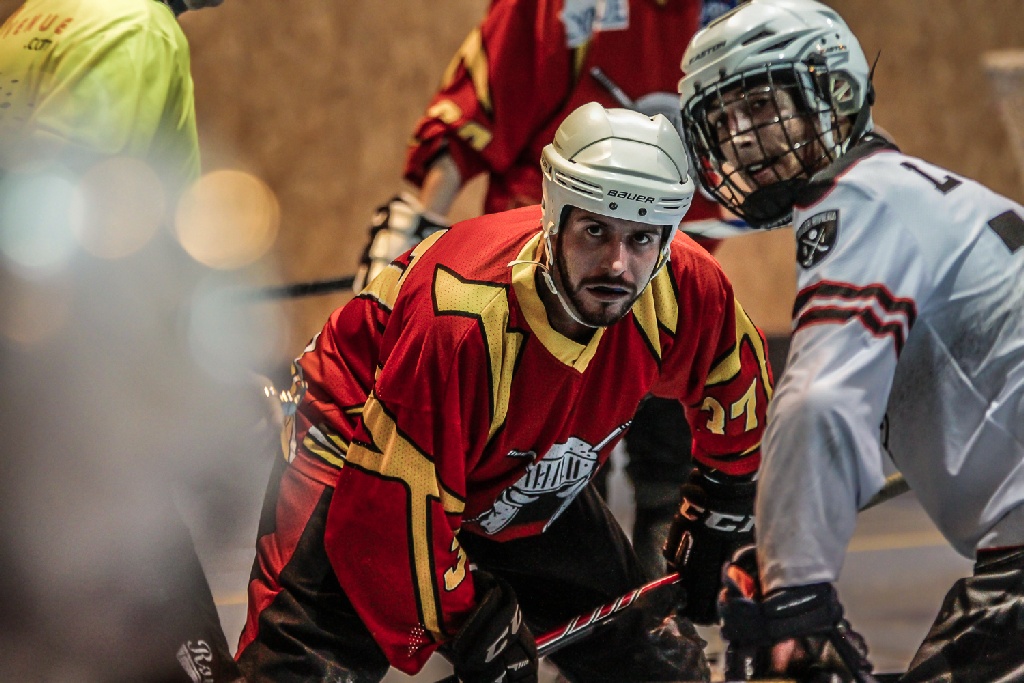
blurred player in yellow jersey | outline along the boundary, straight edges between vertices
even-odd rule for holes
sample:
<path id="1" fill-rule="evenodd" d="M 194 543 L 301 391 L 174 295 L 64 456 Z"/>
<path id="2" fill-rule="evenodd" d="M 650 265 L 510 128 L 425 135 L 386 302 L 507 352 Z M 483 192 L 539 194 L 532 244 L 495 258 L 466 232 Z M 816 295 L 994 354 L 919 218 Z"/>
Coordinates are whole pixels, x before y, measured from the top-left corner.
<path id="1" fill-rule="evenodd" d="M 169 5 L 153 0 L 0 0 L 0 275 L 5 297 L 0 323 L 0 384 L 18 392 L 5 392 L 0 417 L 5 443 L 0 513 L 0 600 L 5 606 L 0 625 L 0 679 L 216 682 L 239 680 L 195 546 L 171 495 L 185 474 L 198 477 L 186 453 L 206 453 L 197 416 L 210 398 L 193 396 L 204 383 L 174 326 L 187 311 L 197 269 L 162 231 L 181 191 L 198 177 L 200 167 L 188 44 Z M 131 214 L 125 232 L 149 230 L 147 237 L 116 253 L 109 242 L 85 240 L 76 219 L 102 229 L 140 202 L 158 206 L 148 227 Z M 87 189 L 96 178 L 120 178 L 126 182 L 108 194 L 118 200 L 107 206 L 90 205 Z M 45 304 L 53 291 L 66 306 Z M 111 168 L 134 169 L 131 173 L 105 175 Z"/>
<path id="2" fill-rule="evenodd" d="M 57 157 L 75 170 L 108 156 L 125 155 L 146 159 L 160 169 L 162 176 L 178 185 L 199 175 L 199 155 L 188 44 L 171 10 L 154 0 L 107 0 L 100 2 L 77 0 L 0 0 L 0 7 L 9 16 L 0 28 L 0 83 L 5 97 L 0 105 L 0 164 L 7 170 L 30 159 Z"/>

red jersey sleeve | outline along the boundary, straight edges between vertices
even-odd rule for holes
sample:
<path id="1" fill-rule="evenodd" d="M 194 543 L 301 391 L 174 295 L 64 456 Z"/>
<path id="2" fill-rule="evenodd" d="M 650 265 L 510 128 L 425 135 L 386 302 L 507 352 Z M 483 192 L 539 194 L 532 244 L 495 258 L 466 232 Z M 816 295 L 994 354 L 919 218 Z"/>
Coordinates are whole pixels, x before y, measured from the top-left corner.
<path id="1" fill-rule="evenodd" d="M 404 299 L 413 303 L 393 310 L 384 338 L 378 374 L 339 473 L 327 521 L 325 549 L 333 567 L 352 604 L 394 667 L 411 674 L 419 670 L 439 644 L 455 633 L 477 602 L 465 552 L 457 538 L 466 504 L 466 476 L 486 444 L 490 422 L 490 389 L 484 369 L 488 366 L 487 350 L 475 320 L 434 315 L 429 296 Z"/>
<path id="2" fill-rule="evenodd" d="M 674 245 L 670 265 L 674 286 L 678 289 L 679 312 L 678 330 L 665 355 L 659 380 L 651 392 L 657 395 L 680 398 L 693 433 L 693 457 L 697 461 L 731 475 L 743 475 L 756 471 L 760 464 L 762 435 L 765 427 L 767 406 L 773 391 L 772 373 L 768 362 L 765 338 L 735 298 L 731 285 L 716 261 L 687 237 L 679 235 L 676 242 L 685 246 L 677 250 Z"/>
<path id="3" fill-rule="evenodd" d="M 574 53 L 567 47 L 564 23 L 561 19 L 562 0 L 495 0 L 481 24 L 468 36 L 445 72 L 440 89 L 431 102 L 424 117 L 418 122 L 407 158 L 405 177 L 417 185 L 421 183 L 429 165 L 441 150 L 446 150 L 459 167 L 464 182 L 480 172 L 504 173 L 519 158 L 532 140 L 536 130 L 558 112 L 572 86 Z"/>

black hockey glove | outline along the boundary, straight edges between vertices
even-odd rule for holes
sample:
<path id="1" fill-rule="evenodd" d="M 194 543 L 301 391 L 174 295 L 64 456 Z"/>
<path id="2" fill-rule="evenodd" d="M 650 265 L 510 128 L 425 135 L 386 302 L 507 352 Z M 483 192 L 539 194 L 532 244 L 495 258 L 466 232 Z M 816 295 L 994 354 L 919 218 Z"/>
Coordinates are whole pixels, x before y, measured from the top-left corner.
<path id="1" fill-rule="evenodd" d="M 722 619 L 722 635 L 729 643 L 726 658 L 726 677 L 731 680 L 745 680 L 755 677 L 784 675 L 806 683 L 830 683 L 834 681 L 872 681 L 865 640 L 854 631 L 843 617 L 843 610 L 833 584 L 825 583 L 779 589 L 762 596 L 754 545 L 737 550 L 731 562 L 723 568 L 719 608 Z M 792 639 L 792 650 L 780 667 L 772 664 L 772 648 L 775 644 Z"/>
<path id="2" fill-rule="evenodd" d="M 695 468 L 682 488 L 682 503 L 669 530 L 664 552 L 670 570 L 680 572 L 681 582 L 686 591 L 686 601 L 681 610 L 682 614 L 697 624 L 710 625 L 718 622 L 717 604 L 722 568 L 737 548 L 752 542 L 754 533 L 753 516 L 755 485 L 752 481 L 741 480 Z"/>
<path id="3" fill-rule="evenodd" d="M 538 678 L 537 650 L 533 635 L 523 620 L 514 592 L 505 581 L 481 570 L 475 570 L 473 575 L 480 601 L 476 609 L 453 639 L 450 646 L 456 676 L 464 683 L 536 683 Z"/>
<path id="4" fill-rule="evenodd" d="M 433 233 L 446 228 L 450 225 L 442 216 L 426 211 L 417 198 L 409 193 L 403 192 L 377 208 L 373 216 L 369 230 L 368 242 L 361 257 L 353 288 L 357 292 L 361 290 L 393 260 Z"/>

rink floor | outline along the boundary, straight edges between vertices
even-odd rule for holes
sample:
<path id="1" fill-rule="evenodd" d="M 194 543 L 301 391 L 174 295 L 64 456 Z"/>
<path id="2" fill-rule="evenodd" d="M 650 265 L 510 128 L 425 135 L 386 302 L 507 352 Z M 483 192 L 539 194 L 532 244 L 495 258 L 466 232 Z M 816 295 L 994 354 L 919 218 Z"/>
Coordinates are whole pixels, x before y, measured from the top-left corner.
<path id="1" fill-rule="evenodd" d="M 867 639 L 876 671 L 887 672 L 904 669 L 927 630 L 947 589 L 958 578 L 970 573 L 971 563 L 957 555 L 949 548 L 920 508 L 912 494 L 906 494 L 861 515 L 839 585 L 839 590 L 851 622 Z M 262 498 L 261 486 L 253 495 L 251 512 L 245 516 L 251 522 L 239 531 L 236 541 L 215 549 L 199 548 L 229 642 L 234 646 L 245 618 L 245 588 L 252 560 L 257 517 Z M 610 504 L 617 517 L 626 525 L 631 523 L 631 488 L 620 471 L 622 455 L 617 451 L 613 457 L 614 470 L 610 478 Z M 384 683 L 406 681 L 434 681 L 450 673 L 450 666 L 435 656 L 418 676 L 410 677 L 393 670 Z M 543 672 L 541 683 L 552 681 L 551 672 Z M 711 641 L 714 631 L 703 633 Z"/>

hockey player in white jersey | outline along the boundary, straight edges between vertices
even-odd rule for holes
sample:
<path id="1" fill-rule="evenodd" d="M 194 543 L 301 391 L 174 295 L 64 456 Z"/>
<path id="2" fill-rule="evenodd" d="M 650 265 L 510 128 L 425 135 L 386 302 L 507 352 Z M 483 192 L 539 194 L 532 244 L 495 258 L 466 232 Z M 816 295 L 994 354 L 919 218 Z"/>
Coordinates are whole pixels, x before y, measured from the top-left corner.
<path id="1" fill-rule="evenodd" d="M 887 450 L 944 536 L 963 555 L 976 561 L 973 575 L 956 583 L 902 681 L 1009 682 L 1024 679 L 1024 208 L 969 179 L 904 153 L 873 131 L 871 70 L 855 36 L 835 11 L 812 0 L 750 0 L 694 36 L 683 58 L 680 94 L 686 136 L 704 188 L 753 227 L 770 228 L 792 223 L 796 236 L 799 279 L 789 357 L 770 409 L 756 509 L 758 545 L 735 556 L 720 603 L 727 638 L 761 647 L 763 669 L 790 671 L 813 650 L 801 636 L 832 631 L 843 615 L 833 585 L 839 575 L 858 511 L 883 484 L 883 452 Z"/>

